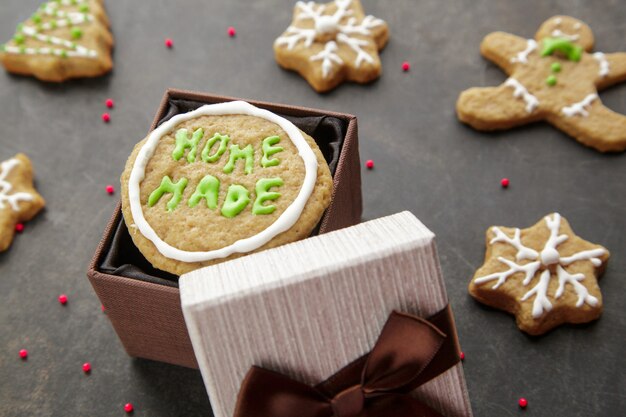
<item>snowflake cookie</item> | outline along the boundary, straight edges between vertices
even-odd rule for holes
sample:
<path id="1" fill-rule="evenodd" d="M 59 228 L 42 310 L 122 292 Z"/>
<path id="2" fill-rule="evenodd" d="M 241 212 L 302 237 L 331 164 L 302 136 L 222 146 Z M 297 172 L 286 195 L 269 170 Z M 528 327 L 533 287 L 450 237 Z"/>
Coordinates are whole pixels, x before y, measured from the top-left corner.
<path id="1" fill-rule="evenodd" d="M 626 147 L 626 116 L 614 112 L 603 105 L 597 91 L 626 80 L 626 53 L 591 53 L 594 43 L 594 37 L 591 30 L 583 21 L 567 16 L 556 16 L 545 21 L 532 40 L 501 32 L 495 32 L 486 36 L 481 45 L 481 53 L 503 69 L 510 77 L 498 87 L 472 88 L 463 92 L 457 101 L 457 113 L 460 120 L 479 130 L 499 130 L 539 121 L 546 121 L 570 135 L 583 144 L 602 152 L 624 151 Z"/>
<path id="2" fill-rule="evenodd" d="M 113 39 L 109 29 L 109 21 L 102 4 L 102 0 L 55 0 L 45 2 L 30 18 L 17 26 L 16 33 L 10 41 L 0 47 L 0 61 L 9 72 L 25 75 L 32 75 L 43 81 L 60 82 L 71 78 L 100 76 L 110 71 L 112 67 L 111 50 L 113 46 Z"/>
<path id="3" fill-rule="evenodd" d="M 5 251 L 11 244 L 17 224 L 32 219 L 45 205 L 45 201 L 37 192 L 33 186 L 33 171 L 31 162 L 25 154 L 19 154 L 12 158 L 0 163 L 0 252 Z"/>
<path id="4" fill-rule="evenodd" d="M 558 214 L 550 214 L 533 226 L 525 230 L 493 226 L 487 232 L 487 250 L 483 266 L 477 270 L 469 286 L 469 293 L 479 301 L 491 306 L 515 314 L 519 329 L 533 335 L 542 334 L 563 323 L 584 323 L 597 319 L 602 311 L 602 297 L 596 278 L 602 274 L 609 258 L 609 252 L 602 246 L 590 243 L 575 235 L 567 221 Z"/>
<path id="5" fill-rule="evenodd" d="M 284 68 L 296 71 L 302 75 L 317 92 L 328 92 L 346 79 L 360 83 L 371 82 L 379 77 L 382 69 L 378 53 L 386 44 L 389 36 L 388 25 L 382 20 L 365 14 L 359 0 L 337 0 L 326 4 L 298 1 L 295 6 L 293 22 L 281 36 L 274 42 L 274 49 L 277 62 Z"/>

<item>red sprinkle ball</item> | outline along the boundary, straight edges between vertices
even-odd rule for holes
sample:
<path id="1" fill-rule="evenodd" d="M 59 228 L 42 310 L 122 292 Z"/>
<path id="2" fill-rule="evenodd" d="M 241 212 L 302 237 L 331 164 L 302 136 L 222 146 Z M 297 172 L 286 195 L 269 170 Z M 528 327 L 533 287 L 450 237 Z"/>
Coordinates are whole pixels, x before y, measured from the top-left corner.
<path id="1" fill-rule="evenodd" d="M 89 362 L 87 362 L 82 365 L 82 369 L 85 373 L 89 373 L 91 370 L 91 366 Z"/>
<path id="2" fill-rule="evenodd" d="M 101 117 L 102 117 L 102 119 L 105 123 L 109 123 L 111 118 L 109 113 L 103 113 Z"/>
<path id="3" fill-rule="evenodd" d="M 172 48 L 173 46 L 173 40 L 169 38 L 165 39 L 165 46 L 168 48 Z"/>
<path id="4" fill-rule="evenodd" d="M 126 413 L 130 413 L 133 412 L 134 408 L 132 404 L 133 403 L 128 403 L 124 405 L 124 410 Z"/>
<path id="5" fill-rule="evenodd" d="M 60 294 L 58 298 L 59 303 L 63 305 L 66 305 L 68 301 L 68 299 L 67 295 L 63 294 Z"/>
<path id="6" fill-rule="evenodd" d="M 408 72 L 410 70 L 411 66 L 409 62 L 408 61 L 404 61 L 402 64 L 402 69 L 404 72 Z"/>
<path id="7" fill-rule="evenodd" d="M 105 188 L 106 192 L 111 195 L 114 194 L 115 190 L 113 185 L 107 185 Z"/>
<path id="8" fill-rule="evenodd" d="M 366 167 L 369 169 L 373 169 L 374 167 L 374 161 L 372 160 L 367 160 L 366 163 Z"/>
<path id="9" fill-rule="evenodd" d="M 527 399 L 526 399 L 522 397 L 518 401 L 519 406 L 524 409 L 525 408 L 527 407 L 528 403 Z"/>
<path id="10" fill-rule="evenodd" d="M 236 31 L 234 27 L 230 26 L 227 31 L 229 36 L 231 37 L 235 37 L 236 35 Z"/>
<path id="11" fill-rule="evenodd" d="M 460 356 L 461 361 L 463 361 L 465 359 L 465 355 L 463 351 L 462 353 L 461 351 Z"/>
<path id="12" fill-rule="evenodd" d="M 508 188 L 510 182 L 508 178 L 502 178 L 500 183 L 501 183 L 502 188 Z"/>
<path id="13" fill-rule="evenodd" d="M 22 349 L 19 351 L 19 355 L 21 359 L 27 359 L 28 355 L 28 351 L 26 349 Z"/>
<path id="14" fill-rule="evenodd" d="M 103 307 L 105 306 L 101 304 L 101 311 L 104 312 L 106 311 L 105 307 Z"/>
<path id="15" fill-rule="evenodd" d="M 24 228 L 24 224 L 22 223 L 17 223 L 15 226 L 15 230 L 18 234 L 19 233 L 23 232 Z"/>
<path id="16" fill-rule="evenodd" d="M 105 103 L 106 107 L 110 109 L 114 107 L 114 103 L 113 99 L 110 98 L 105 101 Z"/>

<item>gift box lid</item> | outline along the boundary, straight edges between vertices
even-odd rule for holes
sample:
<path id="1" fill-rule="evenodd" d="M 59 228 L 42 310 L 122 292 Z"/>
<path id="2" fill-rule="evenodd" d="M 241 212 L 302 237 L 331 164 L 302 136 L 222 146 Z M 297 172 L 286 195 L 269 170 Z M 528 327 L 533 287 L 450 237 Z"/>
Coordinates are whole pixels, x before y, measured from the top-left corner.
<path id="1" fill-rule="evenodd" d="M 233 417 L 239 389 L 251 366 L 259 366 L 285 375 L 309 385 L 317 384 L 370 351 L 374 345 L 389 314 L 395 310 L 427 318 L 445 309 L 448 301 L 439 265 L 433 233 L 408 211 L 200 269 L 180 277 L 181 302 L 186 323 L 198 362 L 216 417 Z M 461 364 L 457 364 L 419 388 L 412 394 L 447 417 L 472 415 Z M 458 349 L 455 329 L 450 335 Z"/>

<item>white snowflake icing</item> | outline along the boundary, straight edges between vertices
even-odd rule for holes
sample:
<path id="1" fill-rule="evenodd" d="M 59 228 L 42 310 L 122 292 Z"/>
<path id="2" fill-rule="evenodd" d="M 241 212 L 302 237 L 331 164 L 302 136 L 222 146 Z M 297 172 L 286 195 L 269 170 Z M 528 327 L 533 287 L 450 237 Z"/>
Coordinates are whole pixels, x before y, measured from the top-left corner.
<path id="1" fill-rule="evenodd" d="M 21 162 L 17 159 L 13 158 L 0 164 L 0 209 L 5 209 L 7 202 L 15 212 L 19 210 L 19 202 L 24 201 L 32 201 L 33 197 L 31 194 L 23 192 L 11 193 L 13 186 L 7 179 L 9 173 Z"/>
<path id="2" fill-rule="evenodd" d="M 497 242 L 502 242 L 510 245 L 517 249 L 516 258 L 517 262 L 528 260 L 527 264 L 519 264 L 503 257 L 498 257 L 498 261 L 508 266 L 508 270 L 494 273 L 474 279 L 475 284 L 479 285 L 489 282 L 496 281 L 491 289 L 496 289 L 506 282 L 509 277 L 521 272 L 525 274 L 522 284 L 527 287 L 540 270 L 540 276 L 534 287 L 524 294 L 520 301 L 525 301 L 534 296 L 532 316 L 536 319 L 553 308 L 548 296 L 548 287 L 552 277 L 551 266 L 555 272 L 559 285 L 554 295 L 554 299 L 558 299 L 563 295 L 566 283 L 571 285 L 578 296 L 576 306 L 580 308 L 586 303 L 591 306 L 596 306 L 599 300 L 590 294 L 585 286 L 580 283 L 586 276 L 581 273 L 571 275 L 564 267 L 578 261 L 589 261 L 597 268 L 603 263 L 600 257 L 606 254 L 606 250 L 599 248 L 581 251 L 569 256 L 561 256 L 558 250 L 558 246 L 567 240 L 568 236 L 564 234 L 559 235 L 561 216 L 556 212 L 551 217 L 547 215 L 544 219 L 550 234 L 541 253 L 525 246 L 521 241 L 521 230 L 516 228 L 513 237 L 509 237 L 498 227 L 492 227 L 495 237 L 490 240 L 491 245 Z"/>
<path id="3" fill-rule="evenodd" d="M 334 65 L 342 66 L 343 60 L 335 53 L 338 49 L 337 43 L 346 44 L 356 55 L 354 61 L 355 68 L 359 68 L 363 62 L 374 63 L 374 57 L 364 48 L 371 44 L 371 41 L 356 36 L 371 36 L 371 30 L 383 24 L 382 20 L 369 15 L 359 21 L 356 17 L 350 17 L 355 13 L 351 10 L 353 0 L 335 0 L 336 10 L 331 14 L 326 14 L 327 8 L 325 4 L 317 4 L 311 1 L 307 2 L 300 1 L 296 3 L 296 22 L 305 21 L 313 21 L 314 28 L 303 28 L 293 25 L 289 26 L 284 35 L 276 39 L 276 45 L 285 47 L 289 50 L 293 49 L 298 43 L 303 42 L 304 46 L 310 48 L 316 40 L 323 39 L 324 47 L 322 51 L 310 57 L 310 61 L 321 61 L 323 77 L 327 78 L 330 74 Z"/>
<path id="4" fill-rule="evenodd" d="M 322 60 L 322 74 L 325 79 L 328 76 L 333 66 L 333 62 L 339 65 L 343 64 L 343 60 L 335 53 L 338 49 L 337 44 L 333 41 L 331 41 L 326 44 L 324 49 L 319 53 L 315 55 L 311 56 L 310 60 L 315 61 Z"/>

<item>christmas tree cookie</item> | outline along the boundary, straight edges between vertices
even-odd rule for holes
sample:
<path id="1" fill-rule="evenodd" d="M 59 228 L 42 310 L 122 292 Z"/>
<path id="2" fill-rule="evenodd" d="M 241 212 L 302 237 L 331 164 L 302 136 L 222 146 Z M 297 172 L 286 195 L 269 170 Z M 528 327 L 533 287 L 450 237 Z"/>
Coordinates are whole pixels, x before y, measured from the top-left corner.
<path id="1" fill-rule="evenodd" d="M 26 21 L 18 25 L 16 32 L 12 39 L 0 47 L 0 61 L 9 72 L 25 75 L 32 75 L 43 81 L 60 82 L 71 78 L 96 77 L 111 71 L 112 67 L 111 50 L 113 46 L 113 39 L 109 29 L 109 21 L 102 4 L 102 0 L 56 0 L 46 2 Z"/>
<path id="2" fill-rule="evenodd" d="M 274 44 L 275 57 L 279 65 L 287 69 L 296 71 L 302 75 L 317 92 L 325 92 L 331 90 L 345 80 L 361 83 L 371 82 L 379 77 L 382 70 L 378 52 L 386 45 L 389 36 L 388 25 L 382 20 L 365 14 L 359 0 L 336 0 L 326 4 L 298 1 L 295 6 L 293 22 Z"/>
<path id="3" fill-rule="evenodd" d="M 33 185 L 33 170 L 32 165 L 28 157 L 23 154 L 19 154 L 10 159 L 0 163 L 0 252 L 5 251 L 10 245 L 13 239 L 16 229 L 17 224 L 32 219 L 45 205 L 44 199 L 38 194 Z"/>
<path id="4" fill-rule="evenodd" d="M 626 80 L 626 53 L 591 53 L 594 43 L 594 37 L 591 30 L 583 21 L 567 16 L 557 16 L 547 20 L 539 29 L 534 39 L 526 39 L 503 32 L 492 33 L 485 37 L 481 45 L 481 53 L 503 69 L 509 77 L 500 87 L 473 88 L 463 92 L 457 101 L 457 113 L 460 120 L 479 130 L 507 129 L 516 126 L 539 121 L 546 121 L 567 133 L 583 144 L 603 152 L 625 151 L 626 147 L 626 116 L 614 112 L 603 105 L 597 91 Z"/>
<path id="5" fill-rule="evenodd" d="M 533 335 L 542 334 L 563 323 L 584 323 L 597 319 L 602 311 L 602 297 L 596 278 L 603 273 L 609 258 L 609 251 L 599 245 L 588 242 L 575 235 L 567 221 L 556 213 L 547 216 L 535 225 L 527 229 L 492 227 L 487 231 L 487 250 L 483 266 L 477 270 L 469 286 L 469 292 L 476 299 L 488 305 L 515 314 L 519 329 Z"/>
<path id="6" fill-rule="evenodd" d="M 238 101 L 204 106 L 185 114 L 179 114 L 161 125 L 135 147 L 122 174 L 122 212 L 134 243 L 154 267 L 178 275 L 204 266 L 308 237 L 316 226 L 331 200 L 332 180 L 328 166 L 314 140 L 284 118 L 244 102 Z"/>

